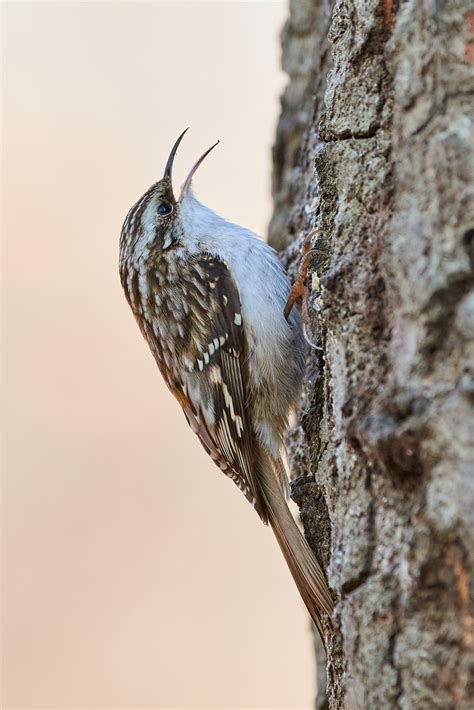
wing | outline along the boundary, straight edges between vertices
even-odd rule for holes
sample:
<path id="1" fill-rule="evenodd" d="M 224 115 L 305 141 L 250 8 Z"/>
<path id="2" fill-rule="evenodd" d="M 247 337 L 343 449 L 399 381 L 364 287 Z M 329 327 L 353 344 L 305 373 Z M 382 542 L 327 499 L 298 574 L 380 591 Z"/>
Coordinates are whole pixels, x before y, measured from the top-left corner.
<path id="1" fill-rule="evenodd" d="M 218 466 L 235 482 L 255 507 L 262 518 L 266 521 L 265 508 L 256 476 L 256 468 L 253 454 L 254 440 L 249 411 L 249 394 L 247 386 L 247 345 L 238 290 L 226 264 L 214 256 L 208 255 L 195 260 L 191 266 L 191 275 L 186 279 L 193 337 L 184 347 L 181 355 L 186 368 L 181 377 L 181 385 L 184 397 L 180 400 L 191 428 L 199 437 L 205 449 Z"/>

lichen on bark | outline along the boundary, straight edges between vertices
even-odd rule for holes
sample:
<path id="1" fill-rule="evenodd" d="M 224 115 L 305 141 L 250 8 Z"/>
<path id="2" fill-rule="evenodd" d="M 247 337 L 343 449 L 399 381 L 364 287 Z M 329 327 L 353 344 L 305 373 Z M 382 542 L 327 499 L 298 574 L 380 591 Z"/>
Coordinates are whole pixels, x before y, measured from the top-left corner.
<path id="1" fill-rule="evenodd" d="M 407 2 L 294 0 L 283 34 L 283 64 L 289 75 L 274 150 L 274 211 L 269 236 L 294 274 L 303 240 L 316 227 L 311 246 L 319 248 L 311 262 L 308 333 L 323 350 L 309 348 L 305 400 L 298 428 L 291 433 L 290 458 L 295 474 L 314 477 L 314 483 L 297 486 L 296 495 L 307 537 L 325 568 L 337 603 L 334 618 L 338 633 L 328 644 L 328 699 L 331 708 L 462 708 L 474 703 L 473 540 L 474 506 L 472 404 L 474 396 L 474 298 L 472 272 L 474 226 L 472 73 L 474 12 L 461 0 Z"/>

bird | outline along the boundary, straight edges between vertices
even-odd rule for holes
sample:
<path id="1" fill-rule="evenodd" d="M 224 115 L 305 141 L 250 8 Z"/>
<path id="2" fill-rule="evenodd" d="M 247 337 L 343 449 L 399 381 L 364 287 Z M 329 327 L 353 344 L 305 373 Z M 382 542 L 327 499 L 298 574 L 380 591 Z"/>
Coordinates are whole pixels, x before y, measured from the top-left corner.
<path id="1" fill-rule="evenodd" d="M 168 388 L 180 404 L 189 425 L 212 460 L 239 488 L 263 521 L 272 528 L 300 594 L 324 642 L 321 612 L 330 618 L 333 602 L 324 574 L 288 507 L 288 479 L 282 457 L 289 416 L 301 392 L 305 355 L 304 337 L 298 309 L 283 313 L 291 291 L 289 280 L 275 250 L 251 231 L 224 219 L 195 198 L 191 183 L 198 168 L 219 142 L 214 143 L 193 165 L 176 200 L 173 190 L 172 173 L 175 156 L 187 129 L 174 142 L 162 178 L 151 186 L 129 210 L 121 230 L 119 256 L 120 279 L 128 303 Z"/>

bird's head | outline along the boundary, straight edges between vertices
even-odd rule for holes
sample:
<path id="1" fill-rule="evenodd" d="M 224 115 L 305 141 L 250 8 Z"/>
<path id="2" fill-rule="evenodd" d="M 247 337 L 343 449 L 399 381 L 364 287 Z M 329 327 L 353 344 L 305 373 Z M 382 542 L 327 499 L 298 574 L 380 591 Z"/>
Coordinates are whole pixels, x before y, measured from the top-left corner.
<path id="1" fill-rule="evenodd" d="M 187 130 L 187 128 L 179 137 L 174 144 L 167 161 L 162 179 L 151 186 L 142 196 L 129 211 L 122 227 L 121 244 L 121 257 L 133 255 L 137 258 L 151 249 L 161 251 L 165 251 L 180 243 L 183 233 L 183 229 L 180 217 L 180 209 L 189 192 L 192 179 L 197 169 L 219 141 L 210 147 L 193 165 L 183 185 L 178 200 L 174 195 L 172 183 L 172 172 L 174 160 L 179 146 Z"/>

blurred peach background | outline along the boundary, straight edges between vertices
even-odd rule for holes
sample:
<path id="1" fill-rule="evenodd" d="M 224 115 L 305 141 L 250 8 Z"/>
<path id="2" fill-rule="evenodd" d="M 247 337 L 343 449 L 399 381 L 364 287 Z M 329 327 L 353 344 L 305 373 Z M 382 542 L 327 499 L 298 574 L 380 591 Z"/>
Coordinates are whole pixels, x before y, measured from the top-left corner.
<path id="1" fill-rule="evenodd" d="M 285 78 L 279 69 L 279 33 L 286 14 L 285 2 L 30 3 L 14 2 L 3 4 L 3 140 L 4 276 L 3 656 L 3 707 L 84 708 L 310 708 L 314 675 L 309 622 L 274 539 L 238 491 L 208 459 L 164 385 L 128 309 L 119 285 L 117 257 L 120 226 L 129 206 L 161 175 L 170 146 L 185 126 L 191 126 L 176 160 L 175 181 L 181 182 L 194 159 L 218 137 L 221 142 L 195 178 L 195 191 L 206 203 L 225 216 L 264 234 L 270 215 L 271 147 Z"/>

